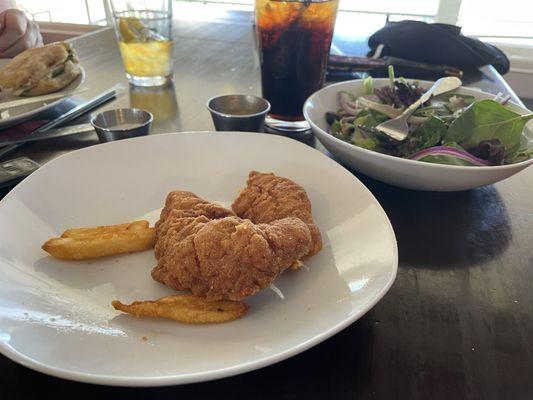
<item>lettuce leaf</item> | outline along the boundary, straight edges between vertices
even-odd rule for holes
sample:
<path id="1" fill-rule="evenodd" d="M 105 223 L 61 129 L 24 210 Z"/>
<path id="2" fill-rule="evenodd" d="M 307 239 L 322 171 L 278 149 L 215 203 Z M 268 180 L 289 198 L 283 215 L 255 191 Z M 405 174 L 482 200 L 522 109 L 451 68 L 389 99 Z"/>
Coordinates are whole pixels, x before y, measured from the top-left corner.
<path id="1" fill-rule="evenodd" d="M 361 111 L 357 115 L 357 119 L 353 122 L 357 125 L 361 125 L 370 128 L 374 127 L 385 121 L 390 119 L 389 117 L 375 110 L 370 109 L 366 109 Z"/>
<path id="2" fill-rule="evenodd" d="M 401 157 L 406 157 L 418 151 L 431 147 L 439 145 L 441 141 L 448 129 L 445 123 L 437 117 L 431 116 L 426 122 L 418 127 L 409 137 L 407 141 L 398 146 L 397 155 Z"/>
<path id="3" fill-rule="evenodd" d="M 508 159 L 513 159 L 520 148 L 522 132 L 527 121 L 533 118 L 533 114 L 523 116 L 512 111 L 494 100 L 487 99 L 474 102 L 459 117 L 452 122 L 444 138 L 444 142 L 452 141 L 456 142 L 466 149 L 477 148 L 482 141 L 494 139 L 498 139 L 505 148 Z"/>
<path id="4" fill-rule="evenodd" d="M 507 157 L 506 162 L 510 164 L 510 163 L 514 163 L 523 161 L 533 157 L 533 120 L 530 120 L 526 125 L 523 132 L 521 140 L 521 144 L 519 149 L 514 157 Z"/>
<path id="5" fill-rule="evenodd" d="M 477 147 L 470 148 L 468 152 L 477 157 L 488 161 L 490 165 L 502 165 L 504 161 L 506 153 L 505 146 L 501 143 L 499 139 L 492 139 L 488 140 L 484 140 L 479 143 Z"/>
<path id="6" fill-rule="evenodd" d="M 417 151 L 425 148 L 434 146 L 440 143 L 442 139 L 447 132 L 447 126 L 442 120 L 434 116 L 432 116 L 423 124 L 411 135 L 411 139 L 416 140 L 416 145 L 413 149 Z"/>
<path id="7" fill-rule="evenodd" d="M 370 95 L 374 93 L 373 80 L 373 79 L 370 75 L 363 80 L 363 95 Z"/>
<path id="8" fill-rule="evenodd" d="M 332 135 L 336 137 L 344 140 L 343 133 L 342 135 L 341 125 L 339 120 L 335 120 L 333 124 L 331 124 L 330 130 Z"/>
<path id="9" fill-rule="evenodd" d="M 364 138 L 357 135 L 353 135 L 355 136 L 352 139 L 352 144 L 353 144 L 359 147 L 364 148 L 369 150 L 383 152 L 381 151 L 380 150 L 379 145 L 376 141 L 371 138 Z"/>

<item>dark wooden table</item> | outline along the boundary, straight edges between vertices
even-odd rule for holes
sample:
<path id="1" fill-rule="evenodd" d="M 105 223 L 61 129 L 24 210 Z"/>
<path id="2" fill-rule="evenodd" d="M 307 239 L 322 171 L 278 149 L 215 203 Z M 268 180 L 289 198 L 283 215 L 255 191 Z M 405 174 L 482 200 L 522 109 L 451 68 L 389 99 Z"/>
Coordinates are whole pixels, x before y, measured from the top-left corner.
<path id="1" fill-rule="evenodd" d="M 32 371 L 0 356 L 0 399 L 32 398 L 49 393 L 53 398 L 86 399 L 109 397 L 116 399 L 212 399 L 217 398 L 250 399 L 274 398 L 285 399 L 335 398 L 348 399 L 533 399 L 533 167 L 515 176 L 495 185 L 458 193 L 431 193 L 398 189 L 356 174 L 369 188 L 381 203 L 392 222 L 398 240 L 400 263 L 396 281 L 388 294 L 361 319 L 329 340 L 293 358 L 263 369 L 218 381 L 182 386 L 146 389 L 117 388 L 69 382 Z M 155 115 L 154 133 L 193 130 L 213 130 L 212 124 L 203 104 L 215 94 L 240 92 L 260 94 L 259 68 L 250 18 L 244 17 L 227 21 L 195 22 L 177 21 L 175 25 L 175 77 L 173 86 L 161 89 L 126 88 L 117 100 L 104 107 L 135 106 L 151 110 Z M 126 83 L 113 32 L 108 30 L 77 39 L 74 43 L 87 70 L 89 91 L 83 95 L 89 97 L 117 82 Z M 43 163 L 65 152 L 98 143 L 95 134 L 85 134 L 74 138 L 48 141 L 25 147 L 13 156 L 26 155 Z M 501 77 L 489 68 L 484 68 L 485 77 L 472 85 L 494 93 L 510 91 Z M 324 151 L 312 136 L 306 135 L 302 140 Z"/>

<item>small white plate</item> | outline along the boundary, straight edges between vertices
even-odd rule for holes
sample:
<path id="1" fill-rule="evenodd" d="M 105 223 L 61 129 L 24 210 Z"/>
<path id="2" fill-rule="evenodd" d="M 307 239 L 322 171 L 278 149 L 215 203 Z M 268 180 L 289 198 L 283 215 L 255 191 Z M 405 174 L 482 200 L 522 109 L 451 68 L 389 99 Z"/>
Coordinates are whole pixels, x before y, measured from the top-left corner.
<path id="1" fill-rule="evenodd" d="M 5 129 L 11 126 L 24 122 L 49 109 L 55 106 L 60 102 L 66 98 L 62 97 L 54 100 L 40 101 L 29 104 L 7 108 L 8 116 L 7 118 L 0 118 L 0 129 Z M 80 65 L 81 74 L 68 85 L 60 91 L 54 93 L 69 92 L 74 91 L 84 83 L 85 79 L 85 70 Z M 31 99 L 31 97 L 4 95 L 0 94 L 0 111 L 3 112 L 7 109 L 2 107 L 2 103 L 20 99 Z M 12 60 L 9 59 L 0 60 L 0 69 Z"/>
<path id="2" fill-rule="evenodd" d="M 337 333 L 367 312 L 388 290 L 395 278 L 397 267 L 397 248 L 394 234 L 388 219 L 375 198 L 353 175 L 321 153 L 297 141 L 272 135 L 245 133 L 196 133 L 150 136 L 98 145 L 65 155 L 45 165 L 13 189 L 0 203 L 0 352 L 26 366 L 48 374 L 74 380 L 110 385 L 147 386 L 178 384 L 221 378 L 266 366 L 301 352 Z M 284 298 L 269 288 L 246 300 L 251 309 L 244 318 L 226 324 L 198 326 L 148 318 L 140 319 L 115 311 L 110 304 L 115 298 L 127 302 L 144 299 L 154 299 L 173 293 L 170 289 L 152 280 L 149 273 L 156 262 L 152 251 L 86 262 L 65 262 L 50 258 L 39 248 L 44 241 L 70 227 L 120 223 L 146 216 L 155 222 L 167 192 L 178 188 L 192 191 L 205 198 L 228 205 L 245 184 L 248 172 L 253 169 L 273 172 L 296 181 L 305 188 L 312 202 L 315 219 L 323 234 L 324 248 L 319 254 L 311 258 L 300 272 L 285 272 L 275 283 Z"/>
<path id="3" fill-rule="evenodd" d="M 376 152 L 352 145 L 334 137 L 328 133 L 329 127 L 325 118 L 325 112 L 338 110 L 337 95 L 339 91 L 348 91 L 358 95 L 363 93 L 362 80 L 353 80 L 330 85 L 313 94 L 304 104 L 304 115 L 320 142 L 334 155 L 346 165 L 371 177 L 389 184 L 410 189 L 436 191 L 454 191 L 465 190 L 494 183 L 507 178 L 517 173 L 533 163 L 533 159 L 514 164 L 498 166 L 477 167 L 436 164 L 406 159 Z M 470 88 L 461 87 L 458 92 L 480 99 L 494 98 L 494 95 Z M 530 111 L 515 104 L 510 103 L 508 108 L 520 114 L 528 114 Z M 374 87 L 381 87 L 389 84 L 389 79 L 374 79 Z M 422 87 L 430 87 L 434 82 L 420 81 Z M 532 122 L 527 126 L 533 126 Z"/>

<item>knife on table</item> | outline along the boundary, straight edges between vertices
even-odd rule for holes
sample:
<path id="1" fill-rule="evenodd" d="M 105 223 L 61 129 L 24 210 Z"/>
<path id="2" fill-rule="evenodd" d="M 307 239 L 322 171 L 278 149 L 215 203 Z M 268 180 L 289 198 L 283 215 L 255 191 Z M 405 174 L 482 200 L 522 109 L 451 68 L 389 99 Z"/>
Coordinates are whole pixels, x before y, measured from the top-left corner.
<path id="1" fill-rule="evenodd" d="M 58 128 L 50 129 L 44 132 L 39 133 L 27 134 L 21 137 L 10 137 L 4 138 L 0 134 L 0 146 L 28 143 L 33 142 L 55 138 L 69 136 L 92 131 L 95 132 L 93 126 L 89 123 L 84 123 L 82 124 L 72 125 Z"/>
<path id="2" fill-rule="evenodd" d="M 79 105 L 73 108 L 64 114 L 42 126 L 33 131 L 24 137 L 26 140 L 35 135 L 41 135 L 56 127 L 65 123 L 95 108 L 116 97 L 118 87 L 115 86 L 110 89 L 99 94 L 86 102 Z M 9 145 L 1 149 L 0 150 L 0 158 L 14 151 L 24 145 L 27 141 Z"/>
<path id="3" fill-rule="evenodd" d="M 389 73 L 387 69 L 389 65 L 393 65 L 398 75 L 404 74 L 409 75 L 413 74 L 443 76 L 455 76 L 459 78 L 463 77 L 463 71 L 453 67 L 445 65 L 436 65 L 412 61 L 389 56 L 378 58 L 358 57 L 335 55 L 331 54 L 329 57 L 328 70 L 331 74 L 339 72 L 341 73 L 363 71 L 367 71 L 377 73 L 385 76 Z"/>

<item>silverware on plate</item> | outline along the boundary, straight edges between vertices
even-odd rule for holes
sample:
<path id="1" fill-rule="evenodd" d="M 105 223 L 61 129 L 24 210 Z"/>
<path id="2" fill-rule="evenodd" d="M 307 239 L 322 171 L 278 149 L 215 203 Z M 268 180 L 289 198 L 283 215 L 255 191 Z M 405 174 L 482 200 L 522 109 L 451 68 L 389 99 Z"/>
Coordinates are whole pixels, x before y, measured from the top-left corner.
<path id="1" fill-rule="evenodd" d="M 398 141 L 402 141 L 406 139 L 409 133 L 408 118 L 424 103 L 429 100 L 432 96 L 436 96 L 456 89 L 462 86 L 462 81 L 456 77 L 445 77 L 439 79 L 415 102 L 405 109 L 405 111 L 397 117 L 386 121 L 376 126 L 375 129 L 383 133 L 393 139 Z"/>
<path id="2" fill-rule="evenodd" d="M 81 93 L 87 90 L 87 88 L 80 89 L 76 89 L 68 91 L 63 91 L 44 95 L 38 96 L 18 98 L 14 100 L 0 102 L 0 111 L 30 104 L 40 102 L 55 100 Z"/>
<path id="3" fill-rule="evenodd" d="M 153 119 L 152 114 L 144 110 L 138 109 L 118 109 L 116 110 L 110 110 L 94 115 L 91 119 L 91 123 L 80 124 L 51 129 L 44 132 L 17 137 L 11 137 L 3 138 L 0 134 L 0 146 L 20 144 L 76 135 L 81 133 L 92 132 L 96 131 L 101 142 L 116 140 L 145 135 L 149 133 L 151 123 Z"/>
<path id="4" fill-rule="evenodd" d="M 16 144 L 20 144 L 39 141 L 55 138 L 69 136 L 81 133 L 94 131 L 93 126 L 89 123 L 85 123 L 81 124 L 73 125 L 57 128 L 51 129 L 44 132 L 33 134 L 25 135 L 21 137 L 3 137 L 3 135 L 0 135 L 0 146 L 4 146 Z"/>
<path id="5" fill-rule="evenodd" d="M 61 125 L 95 108 L 115 97 L 119 86 L 115 86 L 110 89 L 99 94 L 86 102 L 79 105 L 73 108 L 64 114 L 35 130 L 25 137 L 41 134 L 51 129 Z M 21 147 L 25 143 L 16 143 L 0 149 L 0 158 L 1 158 Z"/>

